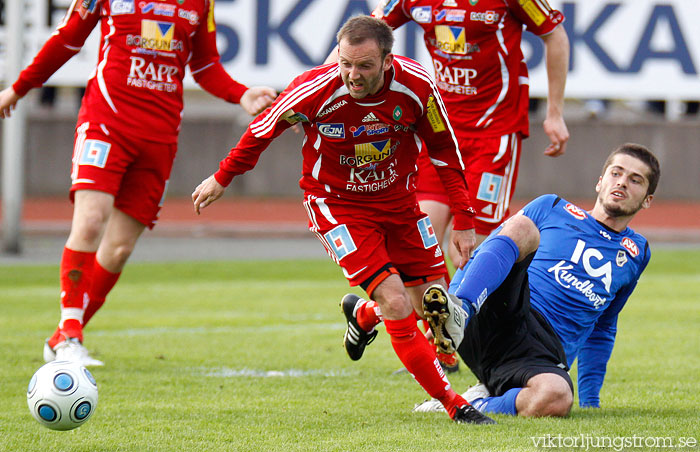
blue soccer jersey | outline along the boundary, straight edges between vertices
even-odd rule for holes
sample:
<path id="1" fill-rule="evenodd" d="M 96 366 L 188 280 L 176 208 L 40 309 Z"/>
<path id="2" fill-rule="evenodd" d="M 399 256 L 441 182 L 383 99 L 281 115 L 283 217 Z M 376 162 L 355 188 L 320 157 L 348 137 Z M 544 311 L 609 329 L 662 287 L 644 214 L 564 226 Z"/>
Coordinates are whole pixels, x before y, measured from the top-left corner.
<path id="1" fill-rule="evenodd" d="M 539 247 L 528 269 L 531 306 L 547 319 L 558 335 L 565 350 L 569 367 L 578 357 L 578 382 L 580 405 L 585 406 L 598 406 L 600 390 L 614 343 L 617 327 L 617 318 L 650 258 L 650 251 L 646 239 L 629 228 L 621 232 L 616 232 L 604 226 L 579 207 L 555 195 L 544 195 L 527 204 L 521 212 L 534 222 L 540 233 Z"/>

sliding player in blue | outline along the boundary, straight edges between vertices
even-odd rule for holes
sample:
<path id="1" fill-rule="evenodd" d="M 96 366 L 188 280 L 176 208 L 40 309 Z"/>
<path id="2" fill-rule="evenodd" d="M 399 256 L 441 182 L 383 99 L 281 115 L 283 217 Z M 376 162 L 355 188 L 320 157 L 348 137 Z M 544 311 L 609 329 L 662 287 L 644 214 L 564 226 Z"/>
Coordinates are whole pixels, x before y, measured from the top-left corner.
<path id="1" fill-rule="evenodd" d="M 648 241 L 627 226 L 638 211 L 649 207 L 659 180 L 660 170 L 656 157 L 645 147 L 635 144 L 624 144 L 613 151 L 606 161 L 596 187 L 597 199 L 592 210 L 586 211 L 555 195 L 544 195 L 531 202 L 492 234 L 477 250 L 467 265 L 456 273 L 449 288 L 450 296 L 440 286 L 431 286 L 425 293 L 423 306 L 437 345 L 445 354 L 455 350 L 481 382 L 463 394 L 464 398 L 482 412 L 529 416 L 567 416 L 573 403 L 573 384 L 567 371 L 578 358 L 578 386 L 580 406 L 599 407 L 599 395 L 615 340 L 618 315 L 633 291 L 650 258 Z M 414 411 L 439 411 L 439 404 L 429 401 L 417 406 Z"/>

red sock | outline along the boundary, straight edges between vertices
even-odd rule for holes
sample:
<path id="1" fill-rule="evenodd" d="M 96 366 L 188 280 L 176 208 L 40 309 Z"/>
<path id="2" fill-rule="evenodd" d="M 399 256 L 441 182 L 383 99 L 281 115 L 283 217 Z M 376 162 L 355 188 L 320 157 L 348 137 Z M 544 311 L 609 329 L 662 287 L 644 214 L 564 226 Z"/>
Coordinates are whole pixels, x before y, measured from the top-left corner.
<path id="1" fill-rule="evenodd" d="M 437 360 L 435 352 L 417 326 L 414 315 L 410 315 L 406 319 L 396 320 L 385 319 L 386 332 L 390 335 L 392 345 L 397 355 L 406 368 L 423 388 L 433 397 L 439 399 L 443 398 L 450 387 L 449 382 Z"/>
<path id="2" fill-rule="evenodd" d="M 87 290 L 89 286 L 95 258 L 95 252 L 87 252 L 75 251 L 65 247 L 63 253 L 60 268 L 61 296 L 61 319 L 59 324 L 60 332 L 66 337 L 77 338 L 82 342 L 82 323 L 85 306 L 87 302 Z M 56 345 L 49 342 L 52 347 Z M 55 340 L 55 335 L 50 339 Z"/>
<path id="3" fill-rule="evenodd" d="M 112 273 L 103 268 L 96 258 L 94 264 L 91 284 L 88 292 L 89 298 L 89 302 L 85 310 L 83 318 L 83 327 L 87 325 L 89 321 L 97 311 L 101 308 L 105 301 L 107 295 L 115 285 L 122 272 Z"/>
<path id="4" fill-rule="evenodd" d="M 356 316 L 359 326 L 366 331 L 371 331 L 375 326 L 383 321 L 380 308 L 377 302 L 373 300 L 366 300 L 368 301 L 358 308 Z"/>

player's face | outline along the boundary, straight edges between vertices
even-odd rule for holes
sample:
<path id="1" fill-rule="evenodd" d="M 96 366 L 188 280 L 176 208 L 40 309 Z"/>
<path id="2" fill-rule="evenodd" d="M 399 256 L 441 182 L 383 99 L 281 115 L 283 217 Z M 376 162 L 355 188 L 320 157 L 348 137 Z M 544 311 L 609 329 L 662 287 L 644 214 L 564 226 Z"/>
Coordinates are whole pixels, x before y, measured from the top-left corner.
<path id="1" fill-rule="evenodd" d="M 645 163 L 631 156 L 624 154 L 617 154 L 598 181 L 596 188 L 598 195 L 598 202 L 610 217 L 621 217 L 632 216 L 641 209 L 649 207 L 653 195 L 647 195 L 649 183 L 647 176 L 649 169 Z"/>
<path id="2" fill-rule="evenodd" d="M 389 54 L 382 59 L 382 53 L 376 41 L 371 39 L 366 40 L 357 45 L 351 45 L 344 38 L 339 44 L 339 56 L 338 60 L 342 79 L 353 98 L 360 99 L 378 92 L 384 84 L 384 74 L 391 66 L 393 55 Z"/>

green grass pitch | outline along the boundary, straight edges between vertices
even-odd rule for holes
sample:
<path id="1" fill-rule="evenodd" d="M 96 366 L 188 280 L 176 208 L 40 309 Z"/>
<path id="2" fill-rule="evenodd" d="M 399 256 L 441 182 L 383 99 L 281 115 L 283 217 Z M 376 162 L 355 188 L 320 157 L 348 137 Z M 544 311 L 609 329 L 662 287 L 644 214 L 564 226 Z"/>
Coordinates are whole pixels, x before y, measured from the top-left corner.
<path id="1" fill-rule="evenodd" d="M 601 396 L 602 410 L 575 408 L 566 419 L 525 419 L 496 415 L 496 426 L 455 425 L 443 414 L 411 412 L 412 406 L 427 396 L 408 374 L 391 374 L 401 366 L 383 329 L 360 362 L 349 361 L 342 347 L 344 321 L 337 302 L 349 289 L 339 269 L 329 261 L 237 262 L 130 264 L 104 307 L 86 330 L 86 346 L 107 366 L 91 369 L 99 384 L 99 405 L 93 417 L 83 426 L 70 432 L 53 432 L 39 425 L 28 412 L 25 394 L 30 375 L 42 364 L 41 348 L 45 337 L 52 332 L 59 315 L 56 266 L 0 267 L 0 451 L 210 451 L 374 451 L 659 450 L 700 450 L 700 251 L 656 250 L 648 269 L 620 318 L 618 338 Z M 466 369 L 449 376 L 454 387 L 461 392 L 476 381 Z"/>

